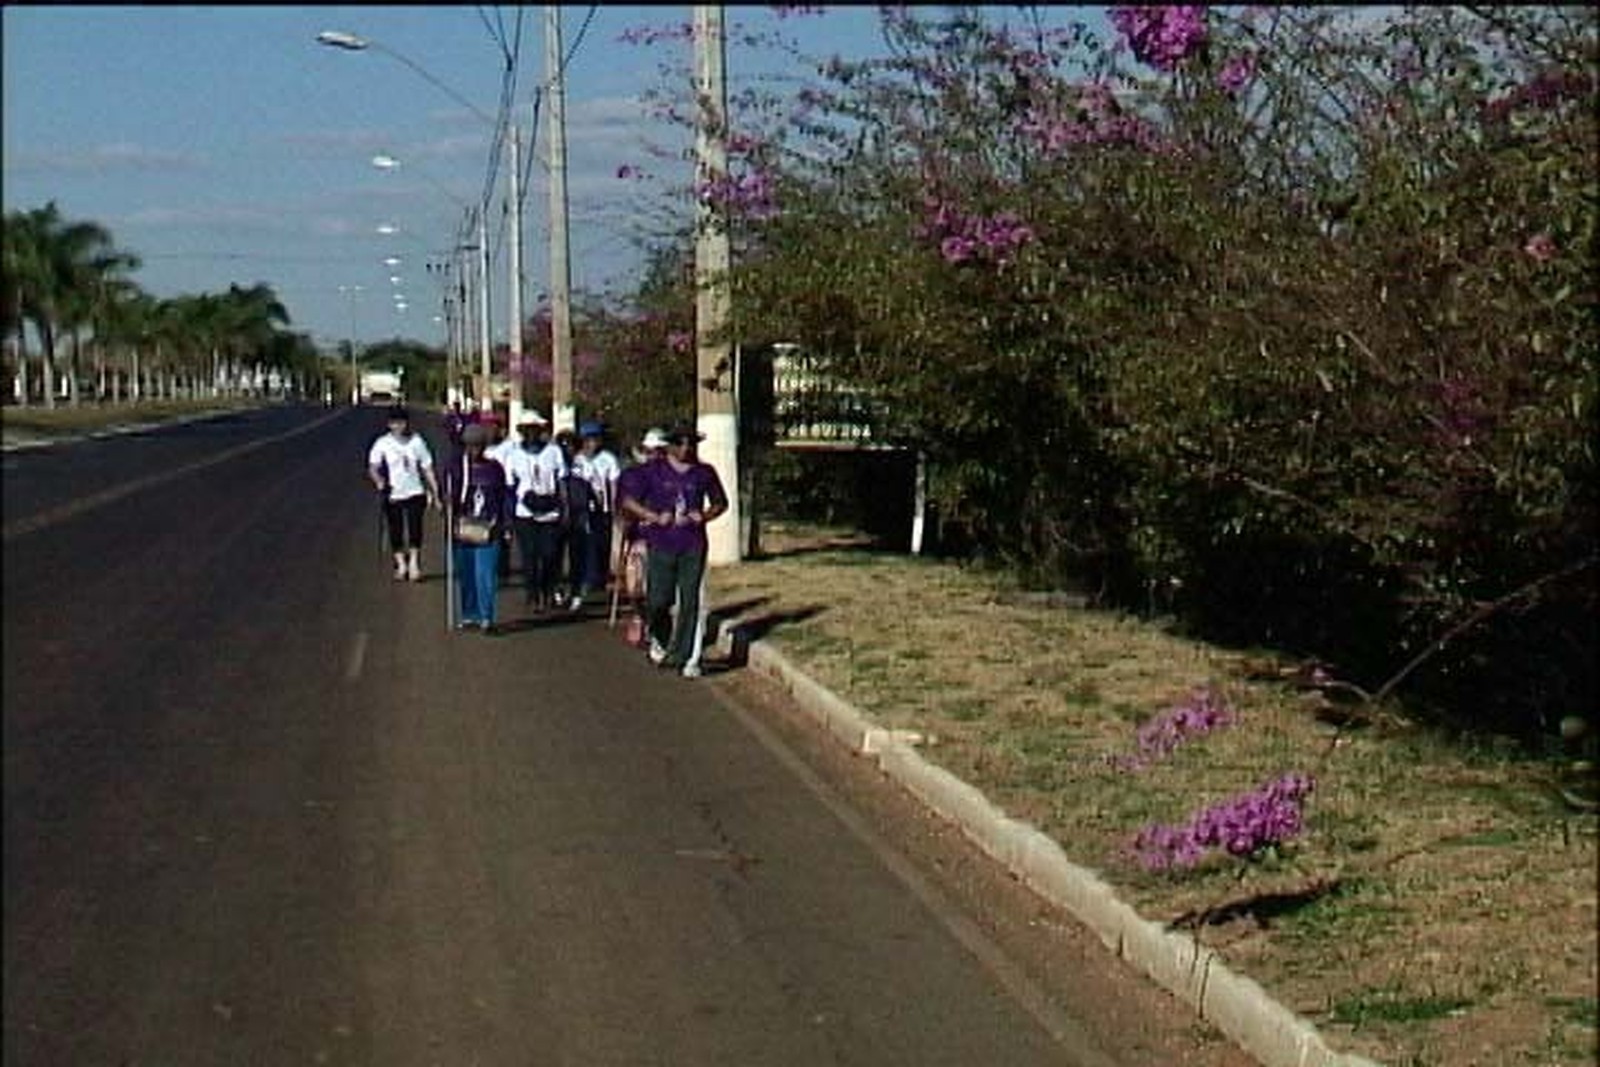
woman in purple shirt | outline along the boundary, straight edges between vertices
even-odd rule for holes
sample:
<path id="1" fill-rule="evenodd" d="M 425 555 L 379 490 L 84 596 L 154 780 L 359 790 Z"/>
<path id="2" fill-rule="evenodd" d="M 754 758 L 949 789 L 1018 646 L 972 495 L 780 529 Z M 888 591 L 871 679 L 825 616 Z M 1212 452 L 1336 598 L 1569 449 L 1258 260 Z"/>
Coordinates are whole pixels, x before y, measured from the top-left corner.
<path id="1" fill-rule="evenodd" d="M 488 635 L 495 632 L 498 561 L 502 543 L 510 536 L 512 512 L 505 471 L 500 464 L 484 455 L 489 435 L 484 425 L 470 424 L 462 432 L 463 455 L 446 470 L 446 495 L 452 518 L 452 548 L 461 604 L 458 630 L 476 626 Z M 486 540 L 471 536 L 471 527 L 487 530 Z"/>
<path id="2" fill-rule="evenodd" d="M 621 508 L 640 523 L 640 531 L 648 547 L 646 594 L 650 660 L 691 678 L 700 676 L 705 621 L 702 612 L 708 540 L 704 526 L 727 511 L 728 499 L 715 469 L 694 457 L 694 445 L 703 437 L 692 427 L 680 424 L 666 435 L 667 451 L 665 459 L 639 467 L 622 492 Z M 675 598 L 678 608 L 675 626 L 670 615 Z"/>

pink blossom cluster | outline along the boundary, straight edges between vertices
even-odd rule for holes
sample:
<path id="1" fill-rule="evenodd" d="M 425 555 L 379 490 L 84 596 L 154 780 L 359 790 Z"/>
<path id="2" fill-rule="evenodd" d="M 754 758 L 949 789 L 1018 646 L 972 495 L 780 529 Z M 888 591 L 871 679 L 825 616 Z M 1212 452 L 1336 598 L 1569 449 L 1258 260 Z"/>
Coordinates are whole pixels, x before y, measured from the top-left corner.
<path id="1" fill-rule="evenodd" d="M 1236 722 L 1236 716 L 1222 695 L 1213 689 L 1207 688 L 1194 692 L 1187 701 L 1146 722 L 1137 732 L 1137 754 L 1119 757 L 1113 762 L 1123 770 L 1139 770 L 1165 757 L 1186 742 Z"/>
<path id="2" fill-rule="evenodd" d="M 684 331 L 674 331 L 668 334 L 667 342 L 672 351 L 682 354 L 688 352 L 693 340 L 692 335 Z"/>
<path id="3" fill-rule="evenodd" d="M 1315 788 L 1313 777 L 1291 773 L 1232 799 L 1202 810 L 1183 825 L 1152 824 L 1139 833 L 1133 845 L 1140 863 L 1148 870 L 1195 867 L 1210 850 L 1220 849 L 1238 858 L 1251 858 L 1298 835 L 1304 827 L 1302 809 L 1305 797 Z"/>
<path id="4" fill-rule="evenodd" d="M 1485 104 L 1485 116 L 1492 119 L 1505 119 L 1511 112 L 1527 108 L 1549 109 L 1567 100 L 1594 94 L 1595 84 L 1593 75 L 1575 71 L 1552 69 L 1543 72 L 1505 96 Z"/>
<path id="5" fill-rule="evenodd" d="M 980 261 L 1004 264 L 1012 258 L 1016 251 L 1036 238 L 1034 231 L 1013 212 L 1004 211 L 991 215 L 966 215 L 946 202 L 930 197 L 924 201 L 928 216 L 920 229 L 922 236 L 938 240 L 941 256 L 950 264 Z"/>
<path id="6" fill-rule="evenodd" d="M 777 213 L 774 183 L 770 174 L 763 170 L 753 170 L 741 175 L 723 175 L 702 181 L 696 190 L 701 201 L 721 208 L 729 213 L 759 220 L 769 218 Z"/>
<path id="7" fill-rule="evenodd" d="M 1530 237 L 1523 246 L 1523 252 L 1538 263 L 1544 263 L 1554 258 L 1558 250 L 1556 243 L 1548 233 L 1541 232 Z"/>
<path id="8" fill-rule="evenodd" d="M 1224 65 L 1217 78 L 1217 84 L 1227 94 L 1236 95 L 1255 79 L 1257 64 L 1257 55 L 1253 52 L 1244 52 L 1229 59 Z"/>
<path id="9" fill-rule="evenodd" d="M 1137 5 L 1111 8 L 1111 22 L 1124 38 L 1138 60 L 1163 71 L 1172 71 L 1204 43 L 1207 37 L 1206 10 L 1205 5 Z"/>
<path id="10" fill-rule="evenodd" d="M 1079 87 L 1074 105 L 1066 112 L 1029 108 L 1020 123 L 1019 130 L 1046 152 L 1054 156 L 1073 146 L 1128 146 L 1150 151 L 1164 151 L 1165 145 L 1154 127 L 1138 116 L 1125 113 L 1105 83 L 1092 82 Z"/>

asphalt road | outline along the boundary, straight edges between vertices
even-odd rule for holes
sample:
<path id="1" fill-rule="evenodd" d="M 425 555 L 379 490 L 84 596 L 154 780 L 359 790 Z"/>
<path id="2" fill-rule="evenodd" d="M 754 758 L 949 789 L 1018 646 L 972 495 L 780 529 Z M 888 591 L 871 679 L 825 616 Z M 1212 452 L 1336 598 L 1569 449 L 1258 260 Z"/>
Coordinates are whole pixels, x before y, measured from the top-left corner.
<path id="1" fill-rule="evenodd" d="M 419 1064 L 1111 1065 L 1236 1062 L 1213 1047 L 1180 1061 L 1173 1044 L 1106 1033 L 1090 990 L 1077 1006 L 1041 989 L 936 884 L 925 879 L 738 702 L 733 676 L 688 681 L 654 671 L 598 620 L 524 621 L 518 594 L 503 591 L 501 637 L 446 632 L 439 523 L 430 519 L 426 582 L 394 583 L 361 464 L 382 413 L 283 408 L 4 458 L 4 1058 L 6 1065 Z"/>

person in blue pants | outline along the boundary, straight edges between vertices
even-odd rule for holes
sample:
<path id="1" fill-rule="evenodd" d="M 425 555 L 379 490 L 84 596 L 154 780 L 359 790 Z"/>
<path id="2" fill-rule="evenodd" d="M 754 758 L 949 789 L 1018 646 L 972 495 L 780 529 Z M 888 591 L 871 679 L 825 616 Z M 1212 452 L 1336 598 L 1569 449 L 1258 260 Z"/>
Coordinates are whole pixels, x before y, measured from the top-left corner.
<path id="1" fill-rule="evenodd" d="M 503 543 L 511 536 L 511 503 L 504 467 L 485 455 L 489 434 L 483 426 L 475 424 L 465 427 L 462 434 L 463 455 L 445 473 L 452 526 L 451 543 L 460 599 L 459 629 L 477 628 L 487 634 L 495 633 L 498 563 Z"/>

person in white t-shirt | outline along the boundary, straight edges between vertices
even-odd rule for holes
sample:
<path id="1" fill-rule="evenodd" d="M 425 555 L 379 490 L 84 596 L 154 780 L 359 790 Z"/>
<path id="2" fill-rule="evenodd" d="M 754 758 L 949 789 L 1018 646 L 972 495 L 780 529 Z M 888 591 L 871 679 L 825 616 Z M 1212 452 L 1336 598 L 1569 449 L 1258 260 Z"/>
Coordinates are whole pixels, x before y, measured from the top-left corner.
<path id="1" fill-rule="evenodd" d="M 617 495 L 616 488 L 621 469 L 616 456 L 603 446 L 604 428 L 599 422 L 589 421 L 579 426 L 580 447 L 572 462 L 572 472 L 589 483 L 590 514 L 582 573 L 574 578 L 579 595 L 599 594 L 608 584 L 613 519 Z"/>
<path id="2" fill-rule="evenodd" d="M 560 449 L 550 441 L 548 422 L 533 409 L 525 409 L 519 418 L 519 443 L 502 457 L 514 504 L 514 527 L 525 578 L 525 602 L 539 612 L 554 606 L 559 568 L 562 511 L 560 491 L 568 469 Z"/>
<path id="3" fill-rule="evenodd" d="M 430 449 L 421 435 L 412 432 L 406 408 L 396 406 L 388 414 L 388 432 L 375 440 L 368 454 L 368 476 L 383 497 L 390 544 L 394 557 L 396 580 L 418 581 L 421 577 L 420 556 L 425 508 L 439 505 L 439 492 Z"/>

